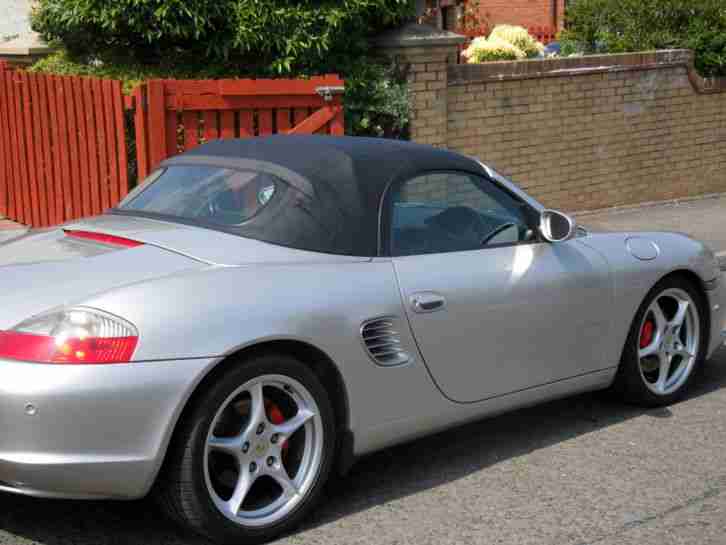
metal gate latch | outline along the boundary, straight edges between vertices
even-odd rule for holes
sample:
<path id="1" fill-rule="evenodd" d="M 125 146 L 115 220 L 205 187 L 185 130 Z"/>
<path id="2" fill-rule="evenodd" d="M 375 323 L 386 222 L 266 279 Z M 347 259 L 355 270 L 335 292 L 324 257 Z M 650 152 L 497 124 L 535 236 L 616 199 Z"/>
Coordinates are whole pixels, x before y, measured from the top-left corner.
<path id="1" fill-rule="evenodd" d="M 344 86 L 322 86 L 315 89 L 316 93 L 322 97 L 323 97 L 324 101 L 328 102 L 332 101 L 334 94 L 344 94 Z"/>

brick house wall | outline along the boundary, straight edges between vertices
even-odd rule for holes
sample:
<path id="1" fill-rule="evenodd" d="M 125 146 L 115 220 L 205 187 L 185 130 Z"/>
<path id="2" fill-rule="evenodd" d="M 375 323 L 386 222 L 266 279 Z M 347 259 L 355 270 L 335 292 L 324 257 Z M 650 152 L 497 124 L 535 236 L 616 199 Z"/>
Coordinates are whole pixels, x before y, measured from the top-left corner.
<path id="1" fill-rule="evenodd" d="M 511 24 L 529 28 L 538 27 L 559 29 L 563 27 L 567 0 L 479 0 L 479 21 L 484 32 L 499 24 Z M 434 10 L 435 15 L 428 16 L 428 23 L 441 28 L 454 31 L 460 31 L 460 17 L 465 11 L 467 5 L 475 7 L 476 0 L 427 0 L 427 7 Z"/>
<path id="2" fill-rule="evenodd" d="M 540 26 L 561 28 L 564 22 L 565 0 L 480 0 L 480 9 L 483 19 L 493 26 L 500 24 L 510 24 L 528 27 Z"/>

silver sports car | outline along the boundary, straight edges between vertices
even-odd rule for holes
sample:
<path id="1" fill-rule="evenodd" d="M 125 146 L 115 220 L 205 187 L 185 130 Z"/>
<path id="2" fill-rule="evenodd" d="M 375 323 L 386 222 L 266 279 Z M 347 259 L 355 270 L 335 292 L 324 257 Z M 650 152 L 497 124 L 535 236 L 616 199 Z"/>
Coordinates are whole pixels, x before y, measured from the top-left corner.
<path id="1" fill-rule="evenodd" d="M 167 161 L 117 207 L 105 215 L 33 233 L 0 247 L 0 490 L 56 498 L 138 498 L 152 492 L 170 515 L 191 529 L 222 543 L 256 543 L 290 530 L 310 512 L 331 472 L 345 473 L 358 456 L 460 423 L 579 392 L 610 388 L 627 401 L 655 407 L 681 398 L 705 359 L 722 343 L 726 290 L 712 251 L 681 233 L 590 233 L 560 212 L 548 210 L 486 165 L 455 153 L 419 145 L 374 139 L 289 136 L 212 142 Z"/>

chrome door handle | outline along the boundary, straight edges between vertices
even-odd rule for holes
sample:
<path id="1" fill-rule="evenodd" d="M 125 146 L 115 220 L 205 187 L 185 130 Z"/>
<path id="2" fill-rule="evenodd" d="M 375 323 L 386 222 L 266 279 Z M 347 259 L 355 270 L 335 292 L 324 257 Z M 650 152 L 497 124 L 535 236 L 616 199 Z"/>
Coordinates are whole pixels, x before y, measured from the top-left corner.
<path id="1" fill-rule="evenodd" d="M 446 301 L 444 297 L 438 294 L 429 292 L 414 293 L 410 298 L 410 303 L 414 312 L 419 313 L 429 313 L 438 311 L 444 309 L 446 304 Z"/>

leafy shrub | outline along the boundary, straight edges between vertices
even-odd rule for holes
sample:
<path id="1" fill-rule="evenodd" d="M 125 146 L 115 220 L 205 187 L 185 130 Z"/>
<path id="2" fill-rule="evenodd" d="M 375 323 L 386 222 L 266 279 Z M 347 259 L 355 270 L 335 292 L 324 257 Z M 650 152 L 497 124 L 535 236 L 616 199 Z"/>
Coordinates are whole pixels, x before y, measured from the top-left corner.
<path id="1" fill-rule="evenodd" d="M 240 68 L 234 65 L 199 63 L 195 62 L 177 63 L 172 59 L 153 64 L 142 63 L 126 58 L 115 59 L 108 57 L 103 60 L 85 55 L 81 56 L 75 56 L 65 49 L 59 49 L 48 56 L 38 61 L 30 67 L 30 71 L 62 75 L 92 76 L 102 78 L 116 79 L 122 81 L 124 93 L 130 93 L 134 87 L 150 79 L 212 79 L 245 77 Z"/>
<path id="2" fill-rule="evenodd" d="M 568 5 L 567 16 L 567 30 L 562 34 L 563 49 L 568 51 L 576 50 L 584 53 L 605 52 L 615 53 L 633 51 L 675 48 L 690 48 L 696 52 L 696 67 L 705 76 L 726 75 L 726 3 L 722 0 L 575 0 Z"/>
<path id="3" fill-rule="evenodd" d="M 494 28 L 489 37 L 490 41 L 493 38 L 499 38 L 513 45 L 524 53 L 526 57 L 531 58 L 539 56 L 544 50 L 544 45 L 531 36 L 525 28 L 519 26 L 503 25 L 499 25 Z"/>
<path id="4" fill-rule="evenodd" d="M 346 79 L 346 93 L 344 97 L 347 133 L 358 136 L 369 136 L 402 139 L 409 138 L 410 108 L 405 75 L 397 64 L 386 64 L 374 61 L 360 64 L 357 70 Z"/>
<path id="5" fill-rule="evenodd" d="M 700 73 L 707 76 L 726 76 L 726 7 L 720 25 L 710 23 L 703 19 L 691 23 L 689 36 L 684 44 L 687 48 L 694 50 L 696 59 L 695 64 Z"/>
<path id="6" fill-rule="evenodd" d="M 38 61 L 31 67 L 30 71 L 62 75 L 89 76 L 121 80 L 125 94 L 130 93 L 134 87 L 149 79 L 210 79 L 240 76 L 239 70 L 232 66 L 218 65 L 164 62 L 156 64 L 146 64 L 123 59 L 116 61 L 112 59 L 101 60 L 84 56 L 78 57 L 74 56 L 63 48 Z"/>

